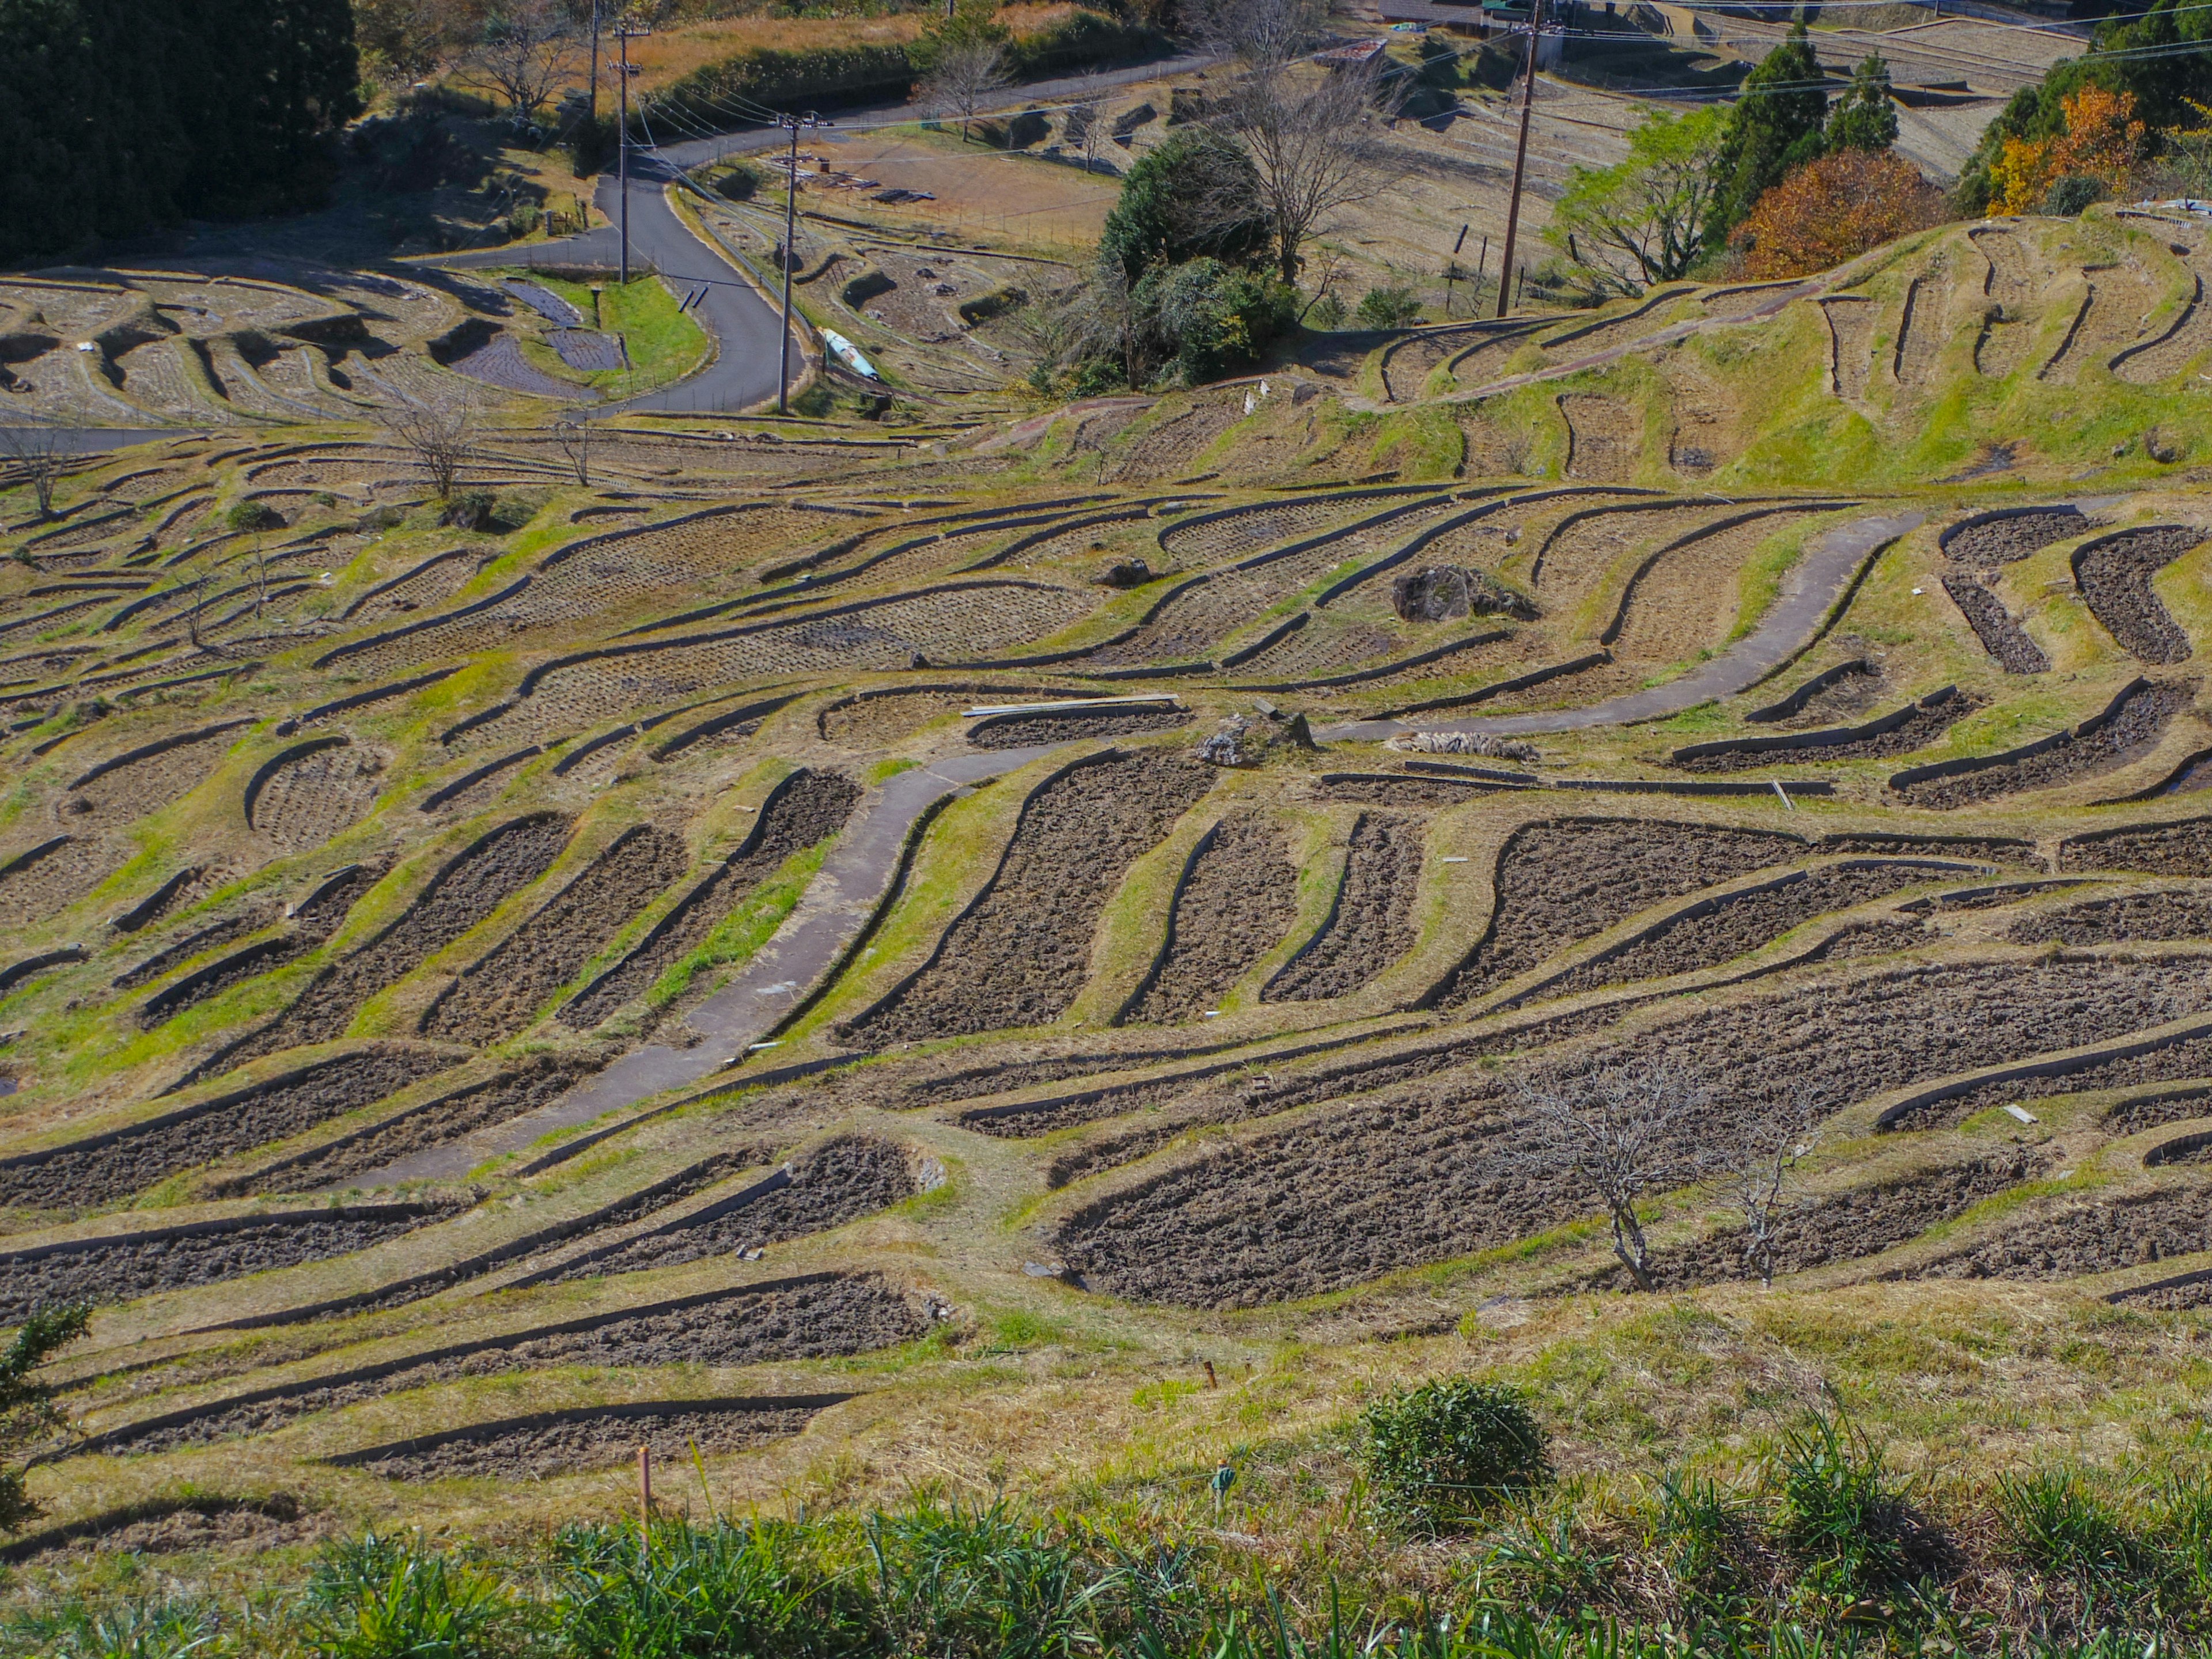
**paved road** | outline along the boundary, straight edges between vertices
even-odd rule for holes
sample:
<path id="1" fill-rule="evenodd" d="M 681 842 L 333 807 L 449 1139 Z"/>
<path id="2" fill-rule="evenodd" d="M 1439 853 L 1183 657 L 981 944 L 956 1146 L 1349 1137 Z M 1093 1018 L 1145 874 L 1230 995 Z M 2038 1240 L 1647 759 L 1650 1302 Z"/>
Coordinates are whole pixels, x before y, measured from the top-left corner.
<path id="1" fill-rule="evenodd" d="M 665 186 L 691 168 L 726 155 L 772 150 L 781 141 L 780 129 L 757 128 L 632 149 L 629 188 L 629 229 L 633 265 L 648 264 L 678 290 L 706 289 L 694 313 L 718 344 L 715 359 L 696 375 L 630 400 L 593 410 L 595 417 L 634 411 L 738 411 L 771 400 L 777 390 L 778 308 L 686 228 L 665 199 Z M 519 247 L 479 251 L 434 262 L 458 267 L 497 267 L 528 262 L 617 267 L 620 260 L 621 183 L 611 172 L 599 180 L 594 204 L 611 224 L 582 235 Z M 1212 60 L 1194 56 L 1023 86 L 994 102 L 996 111 L 1017 111 L 1086 96 L 1113 87 L 1203 70 Z M 879 105 L 837 115 L 837 128 L 850 132 L 928 119 L 930 112 L 917 103 Z M 796 339 L 786 342 L 793 380 L 801 373 L 802 349 Z"/>
<path id="2" fill-rule="evenodd" d="M 1659 719 L 1749 689 L 1793 657 L 1814 638 L 1839 599 L 1880 550 L 1923 522 L 1924 514 L 1910 512 L 1856 520 L 1824 534 L 1790 569 L 1781 592 L 1753 632 L 1693 672 L 1665 684 L 1581 708 L 1517 715 L 1408 722 L 1388 719 L 1335 726 L 1316 732 L 1319 740 L 1376 740 L 1414 729 L 1506 736 L 1579 730 Z"/>
<path id="3" fill-rule="evenodd" d="M 766 945 L 724 987 L 688 1015 L 685 1023 L 706 1039 L 690 1049 L 653 1044 L 633 1050 L 592 1079 L 540 1109 L 353 1178 L 347 1184 L 372 1187 L 406 1181 L 458 1177 L 490 1157 L 521 1151 L 550 1132 L 584 1124 L 669 1089 L 700 1081 L 740 1057 L 831 970 L 882 900 L 896 867 L 908 830 L 922 812 L 943 796 L 1048 754 L 1050 744 L 957 757 L 894 775 L 873 793 L 817 872 L 800 902 Z"/>

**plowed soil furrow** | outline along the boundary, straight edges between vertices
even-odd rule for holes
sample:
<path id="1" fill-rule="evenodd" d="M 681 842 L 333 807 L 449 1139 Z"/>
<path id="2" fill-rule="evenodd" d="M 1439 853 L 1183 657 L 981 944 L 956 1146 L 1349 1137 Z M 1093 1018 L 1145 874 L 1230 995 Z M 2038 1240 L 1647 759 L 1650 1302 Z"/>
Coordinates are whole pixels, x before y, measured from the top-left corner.
<path id="1" fill-rule="evenodd" d="M 1382 371 L 1387 402 L 1410 403 L 1419 400 L 1425 384 L 1432 371 L 1466 344 L 1463 337 L 1448 337 L 1444 338 L 1417 340 L 1400 349 L 1388 359 Z"/>
<path id="2" fill-rule="evenodd" d="M 1876 308 L 1871 301 L 1861 296 L 1836 296 L 1819 302 L 1830 335 L 1830 380 L 1834 395 L 1851 403 L 1863 400 L 1873 367 L 1872 336 Z"/>
<path id="3" fill-rule="evenodd" d="M 632 1240 L 605 1254 L 587 1255 L 553 1277 L 552 1283 L 672 1266 L 751 1250 L 840 1226 L 912 1197 L 917 1188 L 904 1151 L 891 1141 L 854 1134 L 830 1141 L 788 1167 L 793 1182 L 723 1214 Z"/>
<path id="4" fill-rule="evenodd" d="M 2000 1235 L 1903 1275 L 1913 1279 L 1988 1279 L 2019 1281 L 2050 1281 L 2109 1272 L 2212 1249 L 2212 1187 L 2166 1187 L 2155 1192 L 2074 1206 L 2032 1220 L 2014 1218 Z"/>
<path id="5" fill-rule="evenodd" d="M 2169 875 L 2199 877 L 2212 876 L 2212 818 L 2193 818 L 2158 826 L 2080 837 L 2061 843 L 2058 868 L 2068 872 L 2122 870 Z"/>
<path id="6" fill-rule="evenodd" d="M 205 1076 L 262 1054 L 341 1036 L 362 1004 L 403 978 L 490 915 L 507 899 L 535 882 L 553 862 L 568 840 L 573 821 L 559 814 L 544 813 L 512 820 L 479 840 L 441 869 L 403 915 L 373 939 L 318 975 L 283 1014 L 202 1066 L 195 1075 Z"/>
<path id="7" fill-rule="evenodd" d="M 1176 899 L 1162 960 L 1127 1019 L 1133 1023 L 1170 1023 L 1188 1019 L 1205 1011 L 1276 945 L 1296 916 L 1297 874 L 1280 826 L 1258 813 L 1240 813 L 1221 821 Z"/>
<path id="8" fill-rule="evenodd" d="M 917 976 L 853 1023 L 875 1045 L 1048 1023 L 1066 1010 L 1087 978 L 1091 938 L 1100 913 L 1134 860 L 1158 842 L 1171 823 L 1205 794 L 1215 780 L 1209 769 L 1187 759 L 1141 753 L 1076 767 L 1051 781 L 1024 806 L 1012 843 L 998 872 Z"/>
<path id="9" fill-rule="evenodd" d="M 1526 971 L 1558 950 L 1596 933 L 1653 904 L 1804 855 L 1806 845 L 1794 837 L 1765 832 L 1630 819 L 1567 819 L 1526 825 L 1509 836 L 1498 859 L 1493 916 L 1485 938 L 1449 981 L 1440 1000 L 1444 1006 L 1460 1006 L 1498 983 Z"/>
<path id="10" fill-rule="evenodd" d="M 1758 547 L 1803 519 L 1803 514 L 1781 510 L 1700 538 L 1669 552 L 1636 580 L 1613 651 L 1623 661 L 1671 664 L 1689 659 L 1703 650 L 1717 648 L 1726 641 L 1738 618 L 1740 572 Z"/>
<path id="11" fill-rule="evenodd" d="M 370 813 L 381 787 L 382 757 L 349 744 L 317 750 L 284 765 L 264 782 L 253 806 L 253 828 L 290 850 L 299 851 L 323 846 L 339 832 Z"/>
<path id="12" fill-rule="evenodd" d="M 454 1056 L 418 1049 L 370 1049 L 330 1060 L 246 1091 L 240 1097 L 179 1121 L 126 1129 L 104 1142 L 72 1144 L 0 1166 L 0 1202 L 40 1208 L 72 1208 L 102 1204 L 132 1194 L 182 1170 L 301 1132 L 376 1100 L 453 1066 Z"/>
<path id="13" fill-rule="evenodd" d="M 478 568 L 477 560 L 465 551 L 459 550 L 428 559 L 405 575 L 359 599 L 343 613 L 343 620 L 356 624 L 388 621 L 413 614 L 446 602 L 473 580 Z"/>
<path id="14" fill-rule="evenodd" d="M 2131 532 L 2091 544 L 2075 556 L 2075 575 L 2086 605 L 2123 648 L 2146 663 L 2171 664 L 2186 660 L 2191 653 L 2191 641 L 2176 624 L 2151 586 L 2157 572 L 2205 540 L 2203 532 L 2178 525 Z"/>
<path id="15" fill-rule="evenodd" d="M 1597 482 L 1624 482 L 1632 479 L 1642 460 L 1644 432 L 1642 411 L 1637 406 L 1611 398 L 1585 394 L 1568 394 L 1560 397 L 1557 403 L 1570 430 L 1570 447 L 1565 471 L 1572 479 Z"/>
<path id="16" fill-rule="evenodd" d="M 1944 879 L 1948 873 L 1926 866 L 1889 865 L 1873 866 L 1832 866 L 1809 872 L 1803 879 L 1728 898 L 1704 915 L 1681 918 L 1614 956 L 1584 964 L 1561 981 L 1542 988 L 1544 996 L 1566 995 L 1602 986 L 1662 977 L 1716 967 L 1765 945 L 1816 916 L 1871 902 L 1917 883 Z"/>
<path id="17" fill-rule="evenodd" d="M 505 1040 L 527 1027 L 541 1003 L 579 974 L 586 963 L 689 866 L 691 854 L 683 837 L 657 826 L 640 825 L 625 831 L 551 901 L 502 943 L 466 971 L 424 1016 L 422 1030 L 433 1038 L 483 1045 Z"/>
<path id="18" fill-rule="evenodd" d="M 1169 527 L 1159 535 L 1161 547 L 1176 559 L 1192 566 L 1235 562 L 1277 544 L 1317 533 L 1334 525 L 1348 522 L 1376 512 L 1388 503 L 1372 495 L 1348 496 L 1339 495 L 1238 510 Z"/>
<path id="19" fill-rule="evenodd" d="M 1313 1001 L 1349 994 L 1365 986 L 1411 948 L 1414 937 L 1413 915 L 1423 861 L 1419 821 L 1386 814 L 1362 814 L 1352 833 L 1346 872 L 1335 909 L 1322 934 L 1268 983 L 1261 996 L 1266 1001 Z"/>
<path id="20" fill-rule="evenodd" d="M 2100 775 L 2136 760 L 2156 746 L 2172 719 L 2189 706 L 2195 688 L 2187 684 L 2148 684 L 2125 700 L 2112 718 L 2087 737 L 2077 737 L 2025 758 L 1962 774 L 1929 779 L 1905 786 L 1899 793 L 1915 806 L 1948 810 L 2037 789 L 2054 787 Z"/>
<path id="21" fill-rule="evenodd" d="M 1981 1159 L 1884 1185 L 1809 1196 L 1784 1215 L 1777 1233 L 1777 1277 L 1869 1257 L 1902 1243 L 1980 1202 L 2037 1176 L 2042 1165 L 2026 1153 Z M 1742 1228 L 1727 1228 L 1684 1246 L 1661 1248 L 1650 1263 L 1650 1275 L 1657 1289 L 1670 1291 L 1756 1277 L 1756 1270 L 1744 1256 L 1747 1235 Z M 1592 1277 L 1589 1288 L 1622 1291 L 1632 1289 L 1625 1269 L 1615 1268 Z"/>
<path id="22" fill-rule="evenodd" d="M 106 1444 L 109 1449 L 143 1454 L 271 1432 L 302 1418 L 455 1379 L 561 1366 L 744 1365 L 781 1360 L 838 1357 L 884 1347 L 922 1335 L 924 1323 L 902 1297 L 872 1275 L 848 1275 L 757 1291 L 738 1289 L 669 1311 L 643 1314 L 584 1330 L 520 1333 L 470 1353 L 442 1357 L 376 1377 L 301 1388 L 283 1396 L 225 1409 L 218 1403 L 204 1416 Z"/>
<path id="23" fill-rule="evenodd" d="M 1990 656 L 2009 675 L 2047 672 L 2051 664 L 2042 650 L 2004 608 L 1998 597 L 1971 574 L 1951 573 L 1942 576 L 1943 587 Z"/>
<path id="24" fill-rule="evenodd" d="M 696 1452 L 719 1455 L 757 1446 L 800 1433 L 818 1408 L 672 1410 L 665 1413 L 596 1417 L 493 1431 L 415 1451 L 398 1450 L 374 1461 L 351 1465 L 381 1478 L 410 1482 L 447 1479 L 539 1480 L 566 1473 L 617 1464 L 635 1456 L 640 1445 L 649 1446 L 664 1466 L 680 1467 Z"/>
<path id="25" fill-rule="evenodd" d="M 1982 568 L 1994 568 L 2024 558 L 2045 546 L 2084 534 L 2095 522 L 2074 509 L 2015 514 L 1969 525 L 1948 536 L 1942 544 L 1945 556 L 1959 564 Z"/>
<path id="26" fill-rule="evenodd" d="M 393 1119 L 362 1134 L 210 1189 L 216 1195 L 308 1192 L 343 1182 L 421 1151 L 456 1139 L 483 1127 L 526 1115 L 558 1098 L 593 1069 L 586 1061 L 549 1061 L 505 1073 Z"/>
<path id="27" fill-rule="evenodd" d="M 161 808 L 194 789 L 213 774 L 242 732 L 228 726 L 115 769 L 72 787 L 55 809 L 60 823 L 73 834 L 82 835 L 85 830 L 127 823 Z"/>
<path id="28" fill-rule="evenodd" d="M 1900 316 L 1898 337 L 1891 356 L 1892 374 L 1899 386 L 1913 391 L 1927 386 L 1934 377 L 1938 360 L 1948 337 L 1950 283 L 1947 275 L 1933 266 L 1929 271 L 1912 279 Z"/>
<path id="29" fill-rule="evenodd" d="M 375 866 L 362 866 L 324 884 L 294 914 L 291 927 L 283 933 L 246 948 L 183 979 L 149 1000 L 139 1013 L 140 1024 L 149 1028 L 309 952 L 336 931 L 353 902 L 375 885 L 382 872 Z M 210 928 L 134 970 L 139 982 L 159 975 L 163 957 L 181 961 L 221 941 L 213 936 L 236 937 L 265 925 L 276 918 L 266 911 L 249 911 L 220 928 Z"/>
<path id="30" fill-rule="evenodd" d="M 1169 479 L 1194 470 L 1204 452 L 1244 416 L 1241 400 L 1201 403 L 1139 435 L 1107 465 L 1101 475 L 1101 482 L 1142 483 Z"/>
<path id="31" fill-rule="evenodd" d="M 1888 758 L 1908 754 L 1930 744 L 1957 722 L 1984 705 L 1982 701 L 1966 694 L 1956 693 L 1936 704 L 1917 708 L 1905 720 L 1888 731 L 1844 743 L 1763 750 L 1743 749 L 1688 757 L 1670 763 L 1693 773 L 1720 774 L 1776 766 L 1827 765 L 1868 758 Z"/>
<path id="32" fill-rule="evenodd" d="M 339 1210 L 323 1216 L 258 1222 L 222 1231 L 143 1239 L 124 1237 L 95 1248 L 0 1258 L 0 1319 L 17 1322 L 40 1306 L 73 1303 L 111 1304 L 173 1290 L 222 1283 L 254 1273 L 352 1253 L 454 1214 L 455 1206 L 417 1206 L 400 1213 L 352 1214 Z"/>
<path id="33" fill-rule="evenodd" d="M 2197 1037 L 2166 1044 L 2145 1053 L 2113 1058 L 2044 1076 L 2016 1078 L 1992 1083 L 1929 1105 L 1904 1119 L 1901 1126 L 1915 1129 L 1954 1125 L 1979 1112 L 2026 1100 L 2179 1081 L 2212 1075 L 2212 1039 Z M 2124 1133 L 2179 1118 L 2202 1115 L 2198 1107 L 2167 1109 L 2164 1103 L 2124 1103 L 2106 1120 L 2107 1129 L 2125 1116 L 2133 1126 Z"/>
<path id="34" fill-rule="evenodd" d="M 1309 1119 L 1294 1129 L 1221 1149 L 1090 1204 L 1064 1222 L 1056 1238 L 1066 1260 L 1092 1287 L 1143 1301 L 1228 1308 L 1325 1292 L 1394 1270 L 1511 1242 L 1591 1208 L 1577 1191 L 1540 1189 L 1512 1165 L 1512 1109 L 1498 1079 L 1470 1070 Z M 2212 996 L 2193 963 L 1966 963 L 1897 971 L 1846 987 L 1820 986 L 1681 1018 L 1620 1054 L 1598 1051 L 1577 1064 L 1598 1066 L 1664 1041 L 1668 1057 L 1716 1103 L 1702 1118 L 1679 1125 L 1686 1149 L 1729 1132 L 1729 1115 L 1775 1099 L 1800 1098 L 1821 1113 L 1916 1079 L 2116 1036 L 2168 1018 L 2176 1001 L 2198 1006 Z"/>
<path id="35" fill-rule="evenodd" d="M 1656 547 L 1730 514 L 1726 503 L 1699 502 L 1674 505 L 1632 503 L 1618 511 L 1594 512 L 1560 524 L 1540 545 L 1531 578 L 1545 596 L 1547 607 L 1553 608 L 1601 581 L 1632 547 Z"/>
<path id="36" fill-rule="evenodd" d="M 129 855 L 125 848 L 104 838 L 87 834 L 58 838 L 61 844 L 28 861 L 12 861 L 0 878 L 0 924 L 21 924 L 43 920 L 87 895 L 124 865 Z"/>
<path id="37" fill-rule="evenodd" d="M 979 749 L 997 750 L 1128 736 L 1176 728 L 1189 724 L 1194 716 L 1186 711 L 1169 709 L 1125 709 L 1093 714 L 1029 715 L 1000 717 L 980 721 L 969 729 L 968 742 Z"/>
<path id="38" fill-rule="evenodd" d="M 2212 937 L 2212 894 L 2183 890 L 2169 890 L 2085 901 L 2021 919 L 2009 929 L 2008 936 L 2014 943 L 2030 945 L 2051 942 L 2080 945 L 2141 939 L 2162 940 Z"/>
<path id="39" fill-rule="evenodd" d="M 2191 295 L 2185 301 L 2182 313 L 2160 337 L 2118 355 L 2112 365 L 2115 376 L 2124 381 L 2138 386 L 2149 386 L 2178 377 L 2212 347 L 2212 310 L 2200 276 L 2192 277 Z"/>
<path id="40" fill-rule="evenodd" d="M 842 830 L 860 798 L 859 787 L 842 774 L 807 769 L 788 781 L 759 815 L 757 827 L 734 854 L 673 908 L 619 964 L 588 986 L 559 1012 L 560 1022 L 577 1030 L 588 1030 L 653 986 L 662 974 L 705 942 L 717 927 L 788 859 Z"/>

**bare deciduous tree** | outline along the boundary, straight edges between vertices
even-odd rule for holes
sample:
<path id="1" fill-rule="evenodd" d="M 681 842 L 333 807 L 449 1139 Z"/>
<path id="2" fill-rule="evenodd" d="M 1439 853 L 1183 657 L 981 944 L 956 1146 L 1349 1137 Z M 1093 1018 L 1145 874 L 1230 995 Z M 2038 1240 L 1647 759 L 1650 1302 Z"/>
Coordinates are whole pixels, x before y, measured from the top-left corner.
<path id="1" fill-rule="evenodd" d="M 7 462 L 4 471 L 9 483 L 30 483 L 40 520 L 51 519 L 55 486 L 62 473 L 67 455 L 59 434 L 54 428 L 31 426 L 0 428 L 0 458 Z"/>
<path id="2" fill-rule="evenodd" d="M 473 398 L 464 396 L 439 403 L 398 403 L 380 408 L 376 417 L 393 441 L 410 452 L 422 468 L 426 480 L 441 500 L 450 500 L 463 468 L 472 454 L 478 425 L 478 413 Z"/>
<path id="3" fill-rule="evenodd" d="M 1407 163 L 1387 144 L 1384 126 L 1403 94 L 1372 66 L 1345 66 L 1316 81 L 1316 71 L 1300 64 L 1255 64 L 1245 70 L 1218 105 L 1214 122 L 1241 142 L 1258 177 L 1258 205 L 1273 228 L 1279 271 L 1285 282 L 1295 282 L 1305 242 L 1324 231 L 1344 208 L 1371 199 L 1402 175 Z M 1250 216 L 1255 203 L 1217 203 L 1213 211 L 1225 222 Z"/>
<path id="4" fill-rule="evenodd" d="M 1695 1136 L 1704 1127 L 1705 1093 L 1687 1075 L 1663 1065 L 1631 1062 L 1573 1078 L 1544 1077 L 1521 1080 L 1523 1113 L 1510 1164 L 1523 1178 L 1565 1186 L 1601 1205 L 1609 1218 L 1616 1255 L 1638 1288 L 1650 1291 L 1650 1248 L 1635 1207 L 1646 1196 L 1688 1184 L 1703 1173 Z"/>
<path id="5" fill-rule="evenodd" d="M 923 106 L 941 118 L 956 118 L 960 121 L 963 143 L 969 140 L 970 125 L 991 95 L 1012 84 L 1006 72 L 1004 49 L 997 43 L 980 39 L 965 39 L 949 42 L 938 53 L 934 65 L 921 88 Z"/>
<path id="6" fill-rule="evenodd" d="M 1102 106 L 1095 102 L 1077 104 L 1067 112 L 1063 126 L 1063 145 L 1077 158 L 1086 173 L 1099 172 L 1112 137 L 1112 124 L 1107 120 Z M 1109 162 L 1106 170 L 1113 171 Z"/>
<path id="7" fill-rule="evenodd" d="M 574 18 L 560 0 L 505 0 L 488 15 L 477 41 L 463 54 L 456 68 L 457 77 L 468 84 L 501 94 L 519 118 L 533 119 L 583 63 L 586 48 L 580 44 Z"/>
<path id="8" fill-rule="evenodd" d="M 1797 1096 L 1774 1103 L 1742 1120 L 1708 1155 L 1709 1178 L 1716 1193 L 1741 1213 L 1744 1222 L 1744 1255 L 1747 1266 L 1771 1289 L 1777 1263 L 1779 1231 L 1797 1181 L 1797 1164 L 1815 1146 L 1817 1114 L 1808 1098 Z"/>
<path id="9" fill-rule="evenodd" d="M 588 488 L 590 484 L 590 460 L 591 429 L 588 422 L 565 419 L 556 423 L 552 429 L 556 441 L 568 460 L 580 488 Z"/>
<path id="10" fill-rule="evenodd" d="M 1232 60 L 1247 71 L 1274 72 L 1298 59 L 1322 40 L 1329 7 L 1326 0 L 1192 0 L 1180 9 L 1187 28 L 1205 51 Z"/>

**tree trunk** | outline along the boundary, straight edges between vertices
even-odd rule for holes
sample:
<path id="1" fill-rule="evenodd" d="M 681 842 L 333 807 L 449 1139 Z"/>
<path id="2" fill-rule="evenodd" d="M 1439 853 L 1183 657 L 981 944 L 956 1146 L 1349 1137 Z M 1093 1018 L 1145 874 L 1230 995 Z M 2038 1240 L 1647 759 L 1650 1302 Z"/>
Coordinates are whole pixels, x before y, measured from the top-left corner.
<path id="1" fill-rule="evenodd" d="M 1630 1273 L 1638 1288 L 1648 1293 L 1656 1289 L 1647 1272 L 1648 1246 L 1632 1211 L 1615 1209 L 1612 1219 L 1616 1255 Z"/>

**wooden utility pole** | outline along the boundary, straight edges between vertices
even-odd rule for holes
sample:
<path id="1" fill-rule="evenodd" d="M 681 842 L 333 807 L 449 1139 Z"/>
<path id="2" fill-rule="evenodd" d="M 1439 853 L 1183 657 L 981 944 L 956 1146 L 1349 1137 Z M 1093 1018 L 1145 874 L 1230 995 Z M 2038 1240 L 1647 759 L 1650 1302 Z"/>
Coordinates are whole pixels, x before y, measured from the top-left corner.
<path id="1" fill-rule="evenodd" d="M 781 115 L 778 122 L 790 132 L 787 202 L 787 228 L 781 252 L 782 273 L 781 331 L 780 343 L 778 412 L 787 415 L 792 298 L 792 268 L 794 259 L 796 197 L 799 190 L 797 141 L 801 129 L 835 125 L 820 119 L 814 112 Z"/>
<path id="2" fill-rule="evenodd" d="M 588 87 L 588 112 L 590 123 L 595 130 L 598 109 L 599 75 L 601 43 L 600 11 L 599 0 L 592 0 L 591 13 L 591 38 Z"/>
<path id="3" fill-rule="evenodd" d="M 1496 316 L 1502 320 L 1508 314 L 1518 219 L 1522 199 L 1533 105 L 1534 88 L 1537 68 L 1537 47 L 1541 20 L 1542 0 L 1530 0 L 1529 38 L 1510 199 L 1502 254 L 1499 301 Z"/>
<path id="4" fill-rule="evenodd" d="M 620 282 L 626 287 L 630 279 L 629 193 L 629 85 L 633 70 L 628 58 L 628 40 L 635 36 L 649 35 L 651 29 L 635 27 L 625 19 L 617 26 L 616 33 L 620 48 L 620 112 L 618 175 L 620 197 Z"/>

